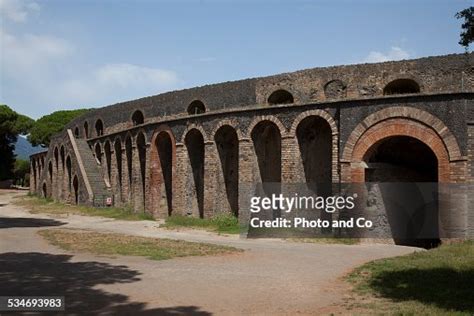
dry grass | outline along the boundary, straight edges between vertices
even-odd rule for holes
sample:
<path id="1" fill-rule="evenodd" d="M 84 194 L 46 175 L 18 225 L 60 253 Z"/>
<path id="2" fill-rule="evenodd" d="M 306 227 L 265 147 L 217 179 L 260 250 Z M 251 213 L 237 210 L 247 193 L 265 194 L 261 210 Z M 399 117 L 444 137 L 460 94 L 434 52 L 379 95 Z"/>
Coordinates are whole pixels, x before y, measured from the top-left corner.
<path id="1" fill-rule="evenodd" d="M 189 242 L 180 240 L 162 239 L 142 237 L 111 233 L 102 233 L 80 230 L 52 229 L 47 229 L 37 232 L 52 244 L 66 250 L 76 252 L 84 252 L 103 255 L 109 255 L 142 256 L 154 260 L 164 260 L 177 257 L 198 256 L 205 256 L 227 254 L 243 251 L 232 247 L 201 243 Z"/>

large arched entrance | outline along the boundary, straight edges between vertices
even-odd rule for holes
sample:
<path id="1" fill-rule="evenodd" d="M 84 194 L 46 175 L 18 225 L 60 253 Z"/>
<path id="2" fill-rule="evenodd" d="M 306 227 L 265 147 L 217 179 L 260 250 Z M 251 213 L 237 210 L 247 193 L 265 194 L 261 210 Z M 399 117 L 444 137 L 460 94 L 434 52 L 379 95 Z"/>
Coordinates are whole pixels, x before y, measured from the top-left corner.
<path id="1" fill-rule="evenodd" d="M 429 248 L 435 247 L 440 244 L 439 233 L 438 173 L 438 159 L 432 149 L 422 141 L 413 137 L 404 135 L 385 137 L 377 141 L 364 153 L 363 160 L 365 164 L 364 179 L 367 185 L 369 200 L 368 206 L 374 206 L 380 211 L 385 213 L 392 236 L 396 244 Z"/>

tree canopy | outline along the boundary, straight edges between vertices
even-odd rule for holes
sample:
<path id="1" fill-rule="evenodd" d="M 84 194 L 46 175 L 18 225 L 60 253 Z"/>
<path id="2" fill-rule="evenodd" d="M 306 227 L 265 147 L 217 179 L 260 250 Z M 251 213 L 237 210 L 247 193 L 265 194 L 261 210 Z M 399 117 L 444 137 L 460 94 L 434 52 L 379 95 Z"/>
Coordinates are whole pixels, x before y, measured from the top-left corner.
<path id="1" fill-rule="evenodd" d="M 467 49 L 470 43 L 474 42 L 474 6 L 472 6 L 459 12 L 454 16 L 458 19 L 464 19 L 463 23 L 461 27 L 462 31 L 460 35 L 460 39 L 459 44 L 463 46 Z"/>
<path id="2" fill-rule="evenodd" d="M 76 110 L 69 110 L 57 111 L 50 114 L 42 117 L 35 122 L 34 126 L 30 129 L 30 133 L 28 139 L 32 144 L 34 146 L 38 145 L 45 146 L 49 145 L 51 136 L 55 134 L 60 132 L 70 121 L 79 116 L 89 111 L 89 109 L 80 109 Z"/>
<path id="3" fill-rule="evenodd" d="M 23 115 L 19 114 L 6 105 L 0 105 L 0 157 L 2 158 L 0 161 L 0 180 L 10 179 L 13 175 L 13 165 L 15 161 L 14 149 L 14 145 L 17 139 L 17 134 L 24 134 L 28 133 L 34 123 L 32 119 Z"/>

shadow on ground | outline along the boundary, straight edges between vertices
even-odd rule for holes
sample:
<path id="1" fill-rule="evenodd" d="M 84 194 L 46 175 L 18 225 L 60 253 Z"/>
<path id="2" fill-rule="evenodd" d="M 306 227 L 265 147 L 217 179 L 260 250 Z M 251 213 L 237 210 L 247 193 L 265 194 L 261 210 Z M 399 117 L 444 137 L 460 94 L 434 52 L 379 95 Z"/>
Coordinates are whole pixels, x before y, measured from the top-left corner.
<path id="1" fill-rule="evenodd" d="M 52 219 L 30 218 L 16 218 L 4 217 L 0 217 L 0 229 L 4 228 L 27 227 L 37 227 L 54 226 L 58 226 L 65 225 L 66 223 Z"/>
<path id="2" fill-rule="evenodd" d="M 382 273 L 372 281 L 369 285 L 384 297 L 397 301 L 403 301 L 414 300 L 426 304 L 430 304 L 448 310 L 468 313 L 474 315 L 474 305 L 472 284 L 474 284 L 474 268 L 466 271 L 461 272 L 447 268 L 434 268 L 432 269 L 407 269 Z"/>
<path id="3" fill-rule="evenodd" d="M 129 283 L 139 281 L 140 272 L 130 269 L 126 266 L 97 262 L 71 262 L 72 255 L 55 255 L 43 253 L 19 253 L 12 252 L 0 254 L 0 295 L 18 295 L 29 296 L 52 295 L 65 296 L 66 302 L 66 310 L 63 314 L 72 315 L 186 315 L 210 315 L 210 313 L 201 310 L 195 306 L 181 306 L 165 308 L 146 309 L 146 304 L 142 302 L 130 302 L 126 295 L 106 292 L 93 287 L 102 284 Z"/>

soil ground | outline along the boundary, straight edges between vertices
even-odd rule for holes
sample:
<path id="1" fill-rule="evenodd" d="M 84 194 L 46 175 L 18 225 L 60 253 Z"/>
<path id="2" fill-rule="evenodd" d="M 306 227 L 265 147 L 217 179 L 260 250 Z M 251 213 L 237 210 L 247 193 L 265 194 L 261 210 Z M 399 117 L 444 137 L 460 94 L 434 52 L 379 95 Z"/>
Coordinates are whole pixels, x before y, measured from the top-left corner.
<path id="1" fill-rule="evenodd" d="M 225 236 L 203 231 L 193 230 L 172 231 L 158 227 L 160 222 L 148 221 L 123 221 L 89 216 L 32 214 L 23 208 L 12 204 L 13 197 L 26 193 L 11 191 L 0 191 L 0 295 L 66 295 L 66 314 L 137 315 L 178 315 L 182 314 L 211 315 L 262 314 L 283 315 L 332 313 L 345 313 L 340 307 L 350 294 L 350 287 L 340 278 L 359 265 L 375 259 L 412 253 L 415 248 L 376 244 L 344 245 L 294 242 L 286 240 L 268 239 L 244 239 L 237 236 Z M 140 257 L 118 256 L 102 256 L 65 251 L 50 245 L 38 235 L 37 231 L 45 228 L 80 229 L 159 238 L 167 238 L 232 246 L 246 250 L 242 253 L 201 257 L 189 257 L 160 261 L 155 261 Z"/>

